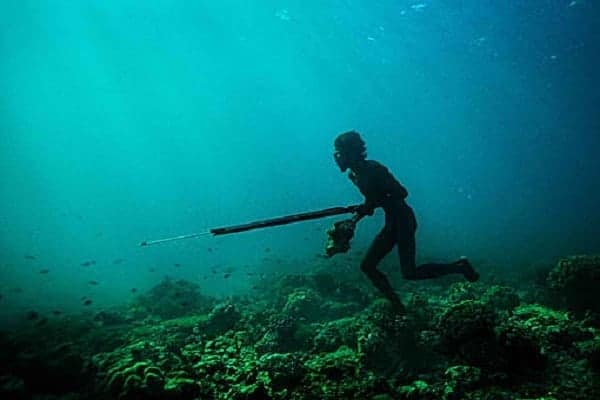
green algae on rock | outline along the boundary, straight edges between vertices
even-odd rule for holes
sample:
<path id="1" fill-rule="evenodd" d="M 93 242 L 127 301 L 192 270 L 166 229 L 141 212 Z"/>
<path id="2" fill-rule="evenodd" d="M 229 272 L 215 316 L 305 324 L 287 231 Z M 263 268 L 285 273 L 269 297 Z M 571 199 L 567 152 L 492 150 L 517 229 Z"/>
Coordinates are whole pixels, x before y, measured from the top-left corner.
<path id="1" fill-rule="evenodd" d="M 547 279 L 549 288 L 560 297 L 562 304 L 577 312 L 582 312 L 589 310 L 600 312 L 600 282 L 600 256 L 579 255 L 561 259 L 549 273 Z"/>

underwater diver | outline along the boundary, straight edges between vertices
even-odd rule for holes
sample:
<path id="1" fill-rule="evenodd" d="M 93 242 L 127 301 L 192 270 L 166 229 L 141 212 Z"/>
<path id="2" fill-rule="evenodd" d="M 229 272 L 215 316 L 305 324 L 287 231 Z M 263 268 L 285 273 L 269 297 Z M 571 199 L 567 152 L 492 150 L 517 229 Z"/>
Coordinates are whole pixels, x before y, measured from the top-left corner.
<path id="1" fill-rule="evenodd" d="M 360 205 L 353 220 L 355 223 L 364 217 L 373 215 L 375 208 L 382 207 L 385 213 L 385 225 L 375 238 L 362 261 L 360 267 L 378 290 L 387 298 L 398 313 L 405 313 L 405 308 L 384 274 L 377 269 L 378 264 L 397 244 L 402 276 L 406 279 L 415 280 L 429 279 L 449 274 L 461 273 L 470 282 L 478 281 L 479 276 L 466 258 L 450 263 L 430 263 L 417 266 L 415 259 L 415 234 L 417 223 L 413 210 L 405 201 L 408 191 L 398 182 L 387 168 L 375 160 L 366 160 L 366 145 L 358 132 L 350 131 L 339 135 L 334 142 L 335 151 L 334 155 L 335 161 L 342 172 L 350 169 L 348 176 L 365 197 L 365 202 Z"/>

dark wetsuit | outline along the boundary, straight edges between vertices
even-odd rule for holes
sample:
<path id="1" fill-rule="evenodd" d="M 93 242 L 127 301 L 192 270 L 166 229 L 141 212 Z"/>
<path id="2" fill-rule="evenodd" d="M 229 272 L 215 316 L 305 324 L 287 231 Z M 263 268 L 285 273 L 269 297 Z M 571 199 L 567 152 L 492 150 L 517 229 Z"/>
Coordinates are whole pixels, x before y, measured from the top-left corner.
<path id="1" fill-rule="evenodd" d="M 402 274 L 405 279 L 428 279 L 452 273 L 462 273 L 463 269 L 454 263 L 448 264 L 424 264 L 416 267 L 415 256 L 415 232 L 418 225 L 412 208 L 404 201 L 408 194 L 407 190 L 397 181 L 386 167 L 374 160 L 366 160 L 357 173 L 351 171 L 349 177 L 365 197 L 364 205 L 370 214 L 376 207 L 383 207 L 385 214 L 385 225 L 375 238 L 361 264 L 361 269 L 373 283 L 386 297 L 394 302 L 398 300 L 396 295 L 384 274 L 377 270 L 377 265 L 397 244 Z"/>

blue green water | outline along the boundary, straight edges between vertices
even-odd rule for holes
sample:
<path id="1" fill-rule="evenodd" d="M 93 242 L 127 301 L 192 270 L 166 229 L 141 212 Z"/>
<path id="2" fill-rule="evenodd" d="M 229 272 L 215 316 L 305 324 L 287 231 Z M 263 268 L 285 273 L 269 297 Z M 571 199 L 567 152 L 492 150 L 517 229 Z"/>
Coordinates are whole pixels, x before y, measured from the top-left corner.
<path id="1" fill-rule="evenodd" d="M 228 295 L 244 292 L 253 281 L 240 270 L 309 270 L 323 249 L 329 219 L 214 238 L 208 237 L 143 248 L 139 241 L 204 231 L 209 228 L 363 201 L 358 191 L 333 163 L 332 144 L 336 135 L 351 128 L 360 131 L 367 142 L 369 157 L 384 163 L 407 188 L 419 222 L 417 245 L 420 260 L 450 260 L 464 254 L 483 265 L 517 268 L 554 261 L 561 255 L 597 252 L 600 247 L 600 148 L 599 7 L 594 1 L 343 1 L 62 1 L 25 0 L 0 2 L 0 287 L 2 317 L 33 308 L 81 309 L 81 296 L 94 298 L 94 307 L 124 301 L 133 287 L 143 290 L 159 282 L 164 275 L 194 280 L 209 294 Z M 380 210 L 360 225 L 348 261 L 355 266 L 384 219 Z M 227 267 L 234 272 L 225 280 L 221 274 Z M 80 265 L 90 259 L 97 263 L 88 267 Z"/>

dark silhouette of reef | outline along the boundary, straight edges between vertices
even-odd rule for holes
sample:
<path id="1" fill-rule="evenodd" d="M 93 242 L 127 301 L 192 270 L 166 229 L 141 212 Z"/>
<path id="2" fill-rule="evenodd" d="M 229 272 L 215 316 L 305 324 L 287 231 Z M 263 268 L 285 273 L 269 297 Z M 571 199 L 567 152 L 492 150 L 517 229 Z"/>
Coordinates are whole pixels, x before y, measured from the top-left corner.
<path id="1" fill-rule="evenodd" d="M 63 315 L 49 320 L 45 325 L 0 334 L 0 398 L 9 399 L 374 399 L 378 400 L 457 399 L 488 400 L 521 399 L 600 399 L 600 321 L 598 304 L 600 257 L 579 256 L 562 259 L 542 279 L 524 280 L 528 272 L 484 272 L 479 283 L 468 283 L 450 278 L 424 284 L 402 281 L 394 282 L 408 308 L 408 317 L 397 316 L 386 300 L 380 299 L 360 274 L 342 274 L 325 271 L 265 279 L 256 294 L 217 300 L 201 294 L 198 286 L 186 281 L 165 280 L 124 307 L 75 316 Z"/>

